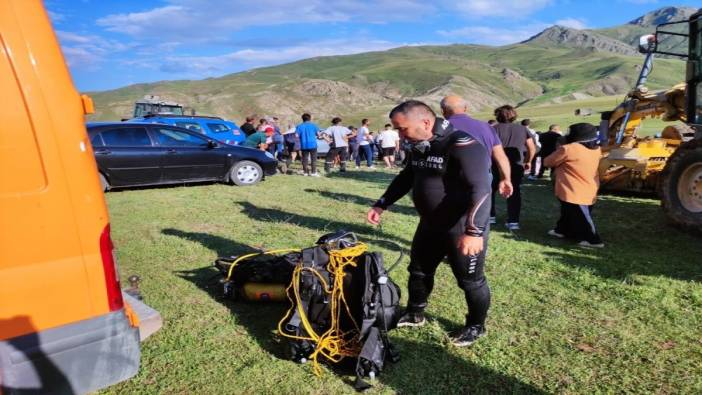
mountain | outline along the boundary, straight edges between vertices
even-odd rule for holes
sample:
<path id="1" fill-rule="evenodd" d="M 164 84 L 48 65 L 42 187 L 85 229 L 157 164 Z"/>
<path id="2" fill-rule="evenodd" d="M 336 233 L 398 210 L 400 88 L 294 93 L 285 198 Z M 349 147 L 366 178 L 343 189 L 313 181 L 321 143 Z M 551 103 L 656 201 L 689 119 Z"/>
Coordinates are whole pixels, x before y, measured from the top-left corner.
<path id="1" fill-rule="evenodd" d="M 602 35 L 615 39 L 630 45 L 637 48 L 640 36 L 654 33 L 657 25 L 664 23 L 683 21 L 688 20 L 691 15 L 698 11 L 696 8 L 688 7 L 664 7 L 657 10 L 653 11 L 631 21 L 626 24 L 610 28 L 592 30 Z M 677 53 L 683 53 L 687 52 L 687 41 L 685 38 L 668 35 L 662 35 L 658 46 L 660 50 Z M 664 30 L 681 33 L 687 33 L 687 28 L 686 24 L 666 26 Z"/>
<path id="2" fill-rule="evenodd" d="M 580 30 L 557 25 L 546 29 L 538 34 L 523 42 L 524 43 L 559 46 L 566 46 L 584 48 L 590 48 L 601 51 L 632 56 L 637 55 L 637 50 L 630 45 L 618 40 L 599 34 L 595 31 L 589 30 Z"/>
<path id="3" fill-rule="evenodd" d="M 384 120 L 389 109 L 402 99 L 413 98 L 427 101 L 436 107 L 441 97 L 449 93 L 459 94 L 467 98 L 472 111 L 479 111 L 507 103 L 521 105 L 554 102 L 592 96 L 622 94 L 630 90 L 639 73 L 642 57 L 631 44 L 636 43 L 640 32 L 651 33 L 651 23 L 663 20 L 674 20 L 690 14 L 693 9 L 679 8 L 665 8 L 645 15 L 624 25 L 606 29 L 578 30 L 560 26 L 553 26 L 522 43 L 499 47 L 472 45 L 416 46 L 351 55 L 312 58 L 278 66 L 262 68 L 203 80 L 184 80 L 132 85 L 114 90 L 92 93 L 96 106 L 95 120 L 113 120 L 130 116 L 134 101 L 148 94 L 158 95 L 196 109 L 200 114 L 215 114 L 239 121 L 248 114 L 276 114 L 286 122 L 296 122 L 302 112 L 311 112 L 323 125 L 333 116 L 342 116 L 345 122 L 356 122 L 364 117 L 380 117 Z M 684 63 L 677 59 L 657 59 L 648 83 L 651 90 L 669 87 L 683 80 Z"/>
<path id="4" fill-rule="evenodd" d="M 690 16 L 697 12 L 698 8 L 688 7 L 664 7 L 648 13 L 629 22 L 628 25 L 636 25 L 649 28 L 665 23 L 688 20 Z"/>

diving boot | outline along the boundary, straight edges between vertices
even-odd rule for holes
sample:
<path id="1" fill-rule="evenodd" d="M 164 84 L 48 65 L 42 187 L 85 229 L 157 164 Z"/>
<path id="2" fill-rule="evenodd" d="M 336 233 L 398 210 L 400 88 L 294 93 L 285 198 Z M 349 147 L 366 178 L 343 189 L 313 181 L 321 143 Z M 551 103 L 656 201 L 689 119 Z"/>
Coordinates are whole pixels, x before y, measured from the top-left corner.
<path id="1" fill-rule="evenodd" d="M 423 326 L 426 322 L 423 312 L 414 312 L 406 311 L 401 317 L 398 321 L 397 327 L 418 327 Z"/>
<path id="2" fill-rule="evenodd" d="M 449 336 L 451 342 L 454 346 L 461 347 L 471 346 L 475 342 L 481 337 L 486 335 L 486 330 L 484 325 L 468 325 L 463 327 L 456 331 L 450 333 Z"/>

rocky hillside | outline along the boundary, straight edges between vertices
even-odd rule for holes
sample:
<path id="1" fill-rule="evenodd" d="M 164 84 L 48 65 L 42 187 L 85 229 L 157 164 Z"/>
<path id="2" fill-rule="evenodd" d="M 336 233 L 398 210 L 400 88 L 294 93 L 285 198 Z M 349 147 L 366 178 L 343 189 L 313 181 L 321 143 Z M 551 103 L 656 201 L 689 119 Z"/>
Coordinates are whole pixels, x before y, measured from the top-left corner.
<path id="1" fill-rule="evenodd" d="M 580 30 L 556 25 L 545 30 L 525 41 L 524 43 L 558 46 L 567 46 L 583 48 L 590 48 L 599 51 L 608 52 L 630 56 L 634 56 L 638 53 L 634 47 L 621 41 L 596 33 L 596 31 Z"/>
<path id="2" fill-rule="evenodd" d="M 295 122 L 302 112 L 309 111 L 322 123 L 334 116 L 341 115 L 348 121 L 356 122 L 363 117 L 384 117 L 391 106 L 405 98 L 419 98 L 436 106 L 441 97 L 449 93 L 458 93 L 469 99 L 472 111 L 488 109 L 506 103 L 521 105 L 563 101 L 594 96 L 622 94 L 628 91 L 638 75 L 642 57 L 631 44 L 636 42 L 640 34 L 651 32 L 652 24 L 689 17 L 694 9 L 682 8 L 662 8 L 621 26 L 608 29 L 582 30 L 554 26 L 522 43 L 500 47 L 463 45 L 408 47 L 362 54 L 313 58 L 278 66 L 258 69 L 204 80 L 172 81 L 134 85 L 110 91 L 92 93 L 97 109 L 94 120 L 121 119 L 130 115 L 134 101 L 148 94 L 160 95 L 164 100 L 174 100 L 205 114 L 215 114 L 239 121 L 247 114 L 276 114 L 288 122 Z M 684 63 L 676 59 L 658 59 L 648 85 L 654 89 L 668 87 L 683 80 Z"/>

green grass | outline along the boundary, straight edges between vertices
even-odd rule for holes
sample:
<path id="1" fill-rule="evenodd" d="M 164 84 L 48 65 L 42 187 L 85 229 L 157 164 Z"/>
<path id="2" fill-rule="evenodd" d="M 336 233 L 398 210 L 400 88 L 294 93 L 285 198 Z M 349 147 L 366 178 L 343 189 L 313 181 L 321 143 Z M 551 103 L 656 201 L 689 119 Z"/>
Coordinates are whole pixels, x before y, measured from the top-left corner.
<path id="1" fill-rule="evenodd" d="M 462 324 L 466 304 L 447 266 L 441 265 L 428 311 L 430 323 L 419 330 L 392 330 L 391 337 L 401 354 L 401 361 L 387 368 L 376 382 L 371 393 L 701 393 L 702 387 L 702 241 L 666 225 L 656 200 L 608 196 L 600 197 L 594 217 L 607 248 L 603 250 L 585 250 L 544 235 L 555 223 L 558 207 L 546 181 L 526 184 L 524 192 L 523 230 L 513 235 L 498 224 L 491 233 L 486 272 L 494 295 L 488 323 L 488 336 L 469 349 L 458 349 L 447 344 L 445 332 Z M 383 191 L 394 174 L 383 171 L 352 171 L 318 179 L 277 175 L 254 187 L 240 188 L 220 184 L 121 191 L 106 194 L 122 279 L 133 273 L 140 274 L 145 301 L 161 312 L 165 326 L 142 344 L 142 366 L 137 377 L 105 390 L 110 393 L 352 393 L 352 376 L 343 371 L 326 369 L 322 377 L 313 376 L 310 366 L 294 364 L 286 359 L 286 343 L 275 335 L 275 326 L 286 308 L 281 304 L 236 303 L 220 299 L 212 262 L 219 255 L 239 254 L 254 248 L 309 247 L 322 233 L 342 228 L 352 230 L 391 260 L 398 256 L 375 238 L 397 242 L 408 249 L 417 220 L 407 197 L 385 215 L 382 230 L 363 223 L 367 208 Z M 403 289 L 403 304 L 406 298 L 407 260 L 391 275 Z M 498 220 L 504 222 L 504 205 L 500 202 Z"/>

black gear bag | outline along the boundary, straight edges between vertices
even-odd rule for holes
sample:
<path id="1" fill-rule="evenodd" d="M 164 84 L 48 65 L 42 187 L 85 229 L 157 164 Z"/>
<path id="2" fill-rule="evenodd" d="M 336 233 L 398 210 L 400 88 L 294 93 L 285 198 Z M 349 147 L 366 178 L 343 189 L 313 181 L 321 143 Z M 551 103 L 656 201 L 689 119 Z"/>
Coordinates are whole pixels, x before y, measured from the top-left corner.
<path id="1" fill-rule="evenodd" d="M 389 277 L 383 263 L 382 254 L 365 251 L 365 246 L 358 242 L 352 233 L 341 231 L 322 236 L 315 247 L 302 250 L 301 260 L 295 270 L 288 296 L 292 303 L 290 310 L 279 326 L 280 335 L 290 338 L 291 355 L 294 361 L 303 362 L 312 359 L 318 374 L 317 360 L 320 356 L 330 362 L 338 362 L 345 357 L 357 357 L 355 371 L 357 378 L 354 387 L 359 391 L 371 387 L 363 378 L 375 378 L 382 370 L 386 361 L 396 362 L 399 358 L 388 338 L 388 331 L 396 327 L 399 311 L 400 289 Z M 330 265 L 330 260 L 336 262 L 347 262 L 342 266 Z"/>

